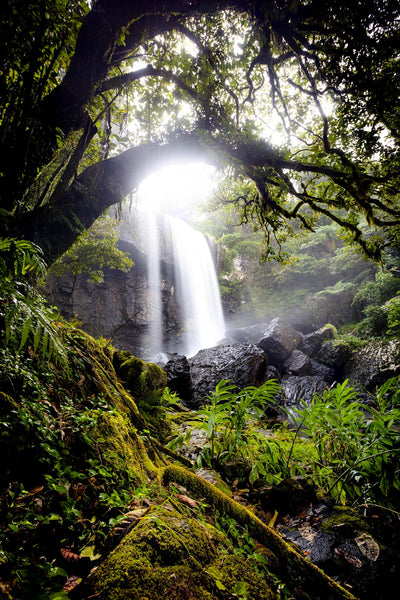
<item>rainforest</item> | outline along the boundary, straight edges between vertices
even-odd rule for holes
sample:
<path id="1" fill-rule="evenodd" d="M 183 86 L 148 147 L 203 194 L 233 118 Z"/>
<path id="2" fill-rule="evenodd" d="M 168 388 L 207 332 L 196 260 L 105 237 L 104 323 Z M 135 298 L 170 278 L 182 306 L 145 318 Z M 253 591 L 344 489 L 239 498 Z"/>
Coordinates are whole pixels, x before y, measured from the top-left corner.
<path id="1" fill-rule="evenodd" d="M 400 158 L 400 9 L 396 1 L 246 0 L 153 0 L 145 3 L 128 0 L 5 0 L 0 21 L 0 597 L 6 600 L 196 600 L 387 599 L 399 581 L 400 451 L 400 211 L 399 200 Z"/>

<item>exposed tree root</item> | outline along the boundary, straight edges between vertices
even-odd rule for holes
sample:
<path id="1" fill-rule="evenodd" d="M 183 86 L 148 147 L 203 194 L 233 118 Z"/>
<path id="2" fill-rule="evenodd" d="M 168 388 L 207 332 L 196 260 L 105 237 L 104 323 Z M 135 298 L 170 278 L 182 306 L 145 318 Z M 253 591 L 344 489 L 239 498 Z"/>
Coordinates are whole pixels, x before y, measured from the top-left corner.
<path id="1" fill-rule="evenodd" d="M 185 487 L 198 498 L 205 499 L 207 503 L 248 528 L 250 535 L 260 543 L 269 548 L 277 557 L 281 567 L 287 578 L 287 582 L 294 588 L 300 588 L 310 595 L 315 600 L 357 600 L 354 596 L 320 570 L 317 566 L 312 563 L 293 547 L 284 541 L 282 537 L 272 528 L 266 525 L 250 511 L 227 496 L 210 483 L 191 472 L 177 465 L 168 465 L 162 471 L 162 481 L 166 486 L 170 483 L 175 483 Z"/>

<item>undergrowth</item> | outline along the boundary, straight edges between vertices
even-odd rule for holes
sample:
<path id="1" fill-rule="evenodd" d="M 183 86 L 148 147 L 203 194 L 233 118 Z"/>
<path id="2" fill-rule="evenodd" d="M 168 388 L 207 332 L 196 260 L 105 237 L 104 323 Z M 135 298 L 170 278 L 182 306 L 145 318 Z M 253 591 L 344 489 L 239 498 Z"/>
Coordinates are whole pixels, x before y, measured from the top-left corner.
<path id="1" fill-rule="evenodd" d="M 284 424 L 270 428 L 263 410 L 268 403 L 274 402 L 280 387 L 271 380 L 259 388 L 246 388 L 239 392 L 226 380 L 221 381 L 209 399 L 210 403 L 202 408 L 186 430 L 177 434 L 170 444 L 173 448 L 183 449 L 188 446 L 193 432 L 199 429 L 205 432 L 205 441 L 198 454 L 196 467 L 208 466 L 227 476 L 226 464 L 231 462 L 228 477 L 231 481 L 245 477 L 244 483 L 257 487 L 265 485 L 277 485 L 287 479 L 300 477 L 312 484 L 322 493 L 342 504 L 350 504 L 361 509 L 377 504 L 390 510 L 400 511 L 400 471 L 399 464 L 400 442 L 400 384 L 397 377 L 387 381 L 365 406 L 360 400 L 358 392 L 345 381 L 313 399 L 309 405 L 304 402 L 294 410 L 287 411 L 288 419 Z"/>

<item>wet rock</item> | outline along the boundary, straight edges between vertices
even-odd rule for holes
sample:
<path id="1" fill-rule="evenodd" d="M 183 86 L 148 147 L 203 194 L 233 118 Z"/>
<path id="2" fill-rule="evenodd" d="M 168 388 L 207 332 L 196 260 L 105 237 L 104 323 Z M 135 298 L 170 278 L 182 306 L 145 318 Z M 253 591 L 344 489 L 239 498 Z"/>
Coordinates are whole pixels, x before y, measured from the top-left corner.
<path id="1" fill-rule="evenodd" d="M 313 500 L 311 496 L 303 495 L 303 499 L 298 506 L 298 512 L 294 511 L 295 505 L 291 499 L 299 494 L 302 498 L 302 489 L 297 490 L 292 487 L 286 488 L 282 485 L 281 495 L 272 502 L 268 498 L 264 499 L 264 511 L 278 510 L 282 516 L 277 528 L 286 539 L 296 544 L 307 556 L 314 563 L 352 592 L 355 596 L 364 600 L 373 600 L 393 597 L 392 590 L 397 584 L 400 573 L 398 543 L 393 536 L 393 524 L 388 523 L 386 519 L 368 518 L 362 516 L 353 509 L 341 506 L 334 506 L 323 500 Z M 285 515 L 288 500 L 290 511 Z"/>
<path id="2" fill-rule="evenodd" d="M 332 557 L 333 549 L 335 541 L 335 535 L 319 531 L 309 525 L 305 525 L 297 530 L 286 532 L 285 537 L 296 544 L 309 558 L 313 562 L 318 565 L 323 563 Z"/>
<path id="3" fill-rule="evenodd" d="M 167 384 L 170 390 L 177 393 L 180 398 L 185 402 L 183 403 L 190 405 L 193 398 L 192 382 L 191 379 L 189 362 L 185 356 L 175 353 L 169 355 L 169 359 L 163 368 L 167 376 Z"/>
<path id="4" fill-rule="evenodd" d="M 267 381 L 269 377 L 267 357 L 261 349 L 251 344 L 229 344 L 201 350 L 195 356 L 188 359 L 191 372 L 194 399 L 204 398 L 212 392 L 221 379 L 228 379 L 240 389 L 250 385 L 258 386 Z"/>
<path id="5" fill-rule="evenodd" d="M 264 331 L 268 328 L 268 323 L 261 323 L 254 325 L 236 329 L 227 330 L 226 333 L 227 337 L 228 337 L 236 342 L 243 343 L 257 343 L 263 335 Z"/>
<path id="6" fill-rule="evenodd" d="M 337 376 L 340 378 L 344 367 L 349 361 L 352 354 L 352 349 L 346 342 L 342 341 L 331 340 L 323 343 L 316 357 L 319 362 L 332 368 Z"/>
<path id="7" fill-rule="evenodd" d="M 334 339 L 335 335 L 335 330 L 331 325 L 326 325 L 319 329 L 303 336 L 301 338 L 297 348 L 302 351 L 311 358 L 316 358 L 316 357 L 322 346 L 325 341 Z"/>
<path id="8" fill-rule="evenodd" d="M 76 317 L 81 322 L 83 330 L 96 337 L 112 338 L 113 347 L 130 350 L 134 355 L 151 356 L 150 349 L 156 341 L 150 339 L 149 334 L 151 330 L 152 312 L 149 300 L 149 289 L 146 262 L 146 256 L 136 244 L 120 241 L 119 248 L 129 254 L 135 266 L 126 272 L 104 268 L 104 282 L 98 283 L 88 280 L 87 274 L 82 273 L 75 276 L 67 273 L 60 277 L 50 276 L 46 285 L 46 296 L 51 304 L 56 305 L 64 317 L 68 319 Z M 164 338 L 165 344 L 175 343 L 182 324 L 181 312 L 177 301 L 176 294 L 172 294 L 174 284 L 170 265 L 165 261 L 161 261 L 162 318 L 165 325 Z M 143 340 L 147 340 L 145 347 Z"/>
<path id="9" fill-rule="evenodd" d="M 386 342 L 378 341 L 372 341 L 353 353 L 350 361 L 346 365 L 345 372 L 345 376 L 349 378 L 350 383 L 360 385 L 372 392 L 390 378 L 400 375 L 400 340 L 391 340 Z"/>
<path id="10" fill-rule="evenodd" d="M 285 361 L 284 366 L 287 374 L 292 375 L 296 375 L 300 377 L 309 375 L 312 376 L 319 376 L 331 383 L 333 380 L 334 374 L 334 370 L 316 361 L 311 359 L 299 350 L 294 350 L 293 354 Z"/>
<path id="11" fill-rule="evenodd" d="M 286 372 L 293 375 L 297 375 L 301 376 L 306 375 L 310 375 L 312 371 L 312 364 L 311 359 L 299 350 L 294 350 L 291 356 L 285 361 L 284 365 Z"/>
<path id="12" fill-rule="evenodd" d="M 275 318 L 271 322 L 264 332 L 257 344 L 267 355 L 269 363 L 273 365 L 279 369 L 285 361 L 292 353 L 299 341 L 299 333 L 290 325 L 279 318 Z"/>
<path id="13" fill-rule="evenodd" d="M 322 395 L 323 391 L 329 387 L 329 384 L 324 377 L 317 375 L 298 376 L 294 375 L 290 375 L 288 376 L 284 376 L 281 382 L 285 397 L 285 404 L 289 406 L 298 405 L 302 400 L 309 404 L 313 398 L 315 394 Z"/>

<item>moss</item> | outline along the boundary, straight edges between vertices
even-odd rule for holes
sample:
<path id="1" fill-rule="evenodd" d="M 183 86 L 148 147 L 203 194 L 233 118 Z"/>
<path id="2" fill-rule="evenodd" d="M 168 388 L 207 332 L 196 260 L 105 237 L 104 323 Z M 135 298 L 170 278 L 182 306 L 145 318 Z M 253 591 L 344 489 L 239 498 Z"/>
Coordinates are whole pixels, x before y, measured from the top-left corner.
<path id="1" fill-rule="evenodd" d="M 111 359 L 112 356 L 109 350 L 106 351 L 101 344 L 88 334 L 78 329 L 74 328 L 68 331 L 68 335 L 73 342 L 75 352 L 80 352 L 82 360 L 86 368 L 86 373 L 84 376 L 83 387 L 88 395 L 94 393 L 101 393 L 121 412 L 128 415 L 134 424 L 138 424 L 138 419 L 139 411 L 134 400 L 122 386 L 118 381 L 116 372 Z M 131 356 L 129 352 L 125 354 Z"/>
<path id="2" fill-rule="evenodd" d="M 165 409 L 162 405 L 162 398 L 164 390 L 167 384 L 167 378 L 165 372 L 157 365 L 153 363 L 148 363 L 132 355 L 126 351 L 115 351 L 113 357 L 113 363 L 117 373 L 123 382 L 124 386 L 133 394 L 137 407 L 145 419 L 159 431 L 169 430 L 165 420 Z"/>
<path id="3" fill-rule="evenodd" d="M 90 433 L 91 437 L 95 440 L 103 459 L 113 466 L 116 471 L 127 468 L 131 471 L 133 479 L 140 483 L 144 481 L 147 475 L 156 473 L 156 468 L 148 456 L 143 443 L 134 430 L 127 421 L 126 417 L 118 413 L 104 412 L 100 412 L 98 415 L 97 423 Z"/>
<path id="4" fill-rule="evenodd" d="M 250 511 L 222 493 L 211 484 L 183 468 L 173 465 L 169 465 L 163 470 L 162 479 L 164 484 L 175 483 L 183 486 L 189 490 L 197 497 L 202 499 L 225 515 L 232 518 L 242 525 L 246 526 L 250 535 L 260 543 L 270 549 L 278 558 L 287 579 L 287 583 L 292 587 L 297 587 L 299 583 L 304 591 L 310 594 L 314 600 L 329 598 L 334 599 L 354 599 L 353 595 L 348 592 L 325 574 L 317 567 L 303 556 L 301 552 L 292 547 L 272 528 L 267 526 Z"/>
<path id="5" fill-rule="evenodd" d="M 200 563 L 208 565 L 216 555 L 217 551 L 208 532 L 193 519 L 185 517 L 169 507 L 154 508 L 147 517 L 139 522 L 131 533 L 127 535 L 118 547 L 93 575 L 91 583 L 93 590 L 98 594 L 100 600 L 144 599 L 159 600 L 168 598 L 206 600 L 214 598 L 204 586 L 204 574 Z"/>
<path id="6" fill-rule="evenodd" d="M 242 584 L 244 588 L 244 593 L 246 600 L 271 600 L 276 598 L 275 594 L 266 583 L 265 579 L 247 565 L 242 556 L 231 555 L 229 556 L 224 556 L 220 563 L 216 563 L 215 566 L 218 570 L 220 574 L 220 581 L 228 591 L 234 594 L 238 584 Z"/>
<path id="7" fill-rule="evenodd" d="M 348 507 L 342 506 L 334 506 L 330 517 L 321 524 L 321 530 L 328 532 L 328 533 L 334 531 L 337 536 L 341 530 L 344 534 L 348 534 L 349 528 L 355 531 L 369 531 L 369 527 L 367 519 L 364 518 L 354 510 Z"/>
<path id="8" fill-rule="evenodd" d="M 212 527 L 208 529 L 194 519 L 182 515 L 169 505 L 152 509 L 151 513 L 139 522 L 104 563 L 93 574 L 90 581 L 91 591 L 98 595 L 98 600 L 151 600 L 197 600 L 228 599 L 238 583 L 246 584 L 247 600 L 272 600 L 276 597 L 264 580 L 242 557 L 230 556 L 226 552 L 225 536 Z"/>

